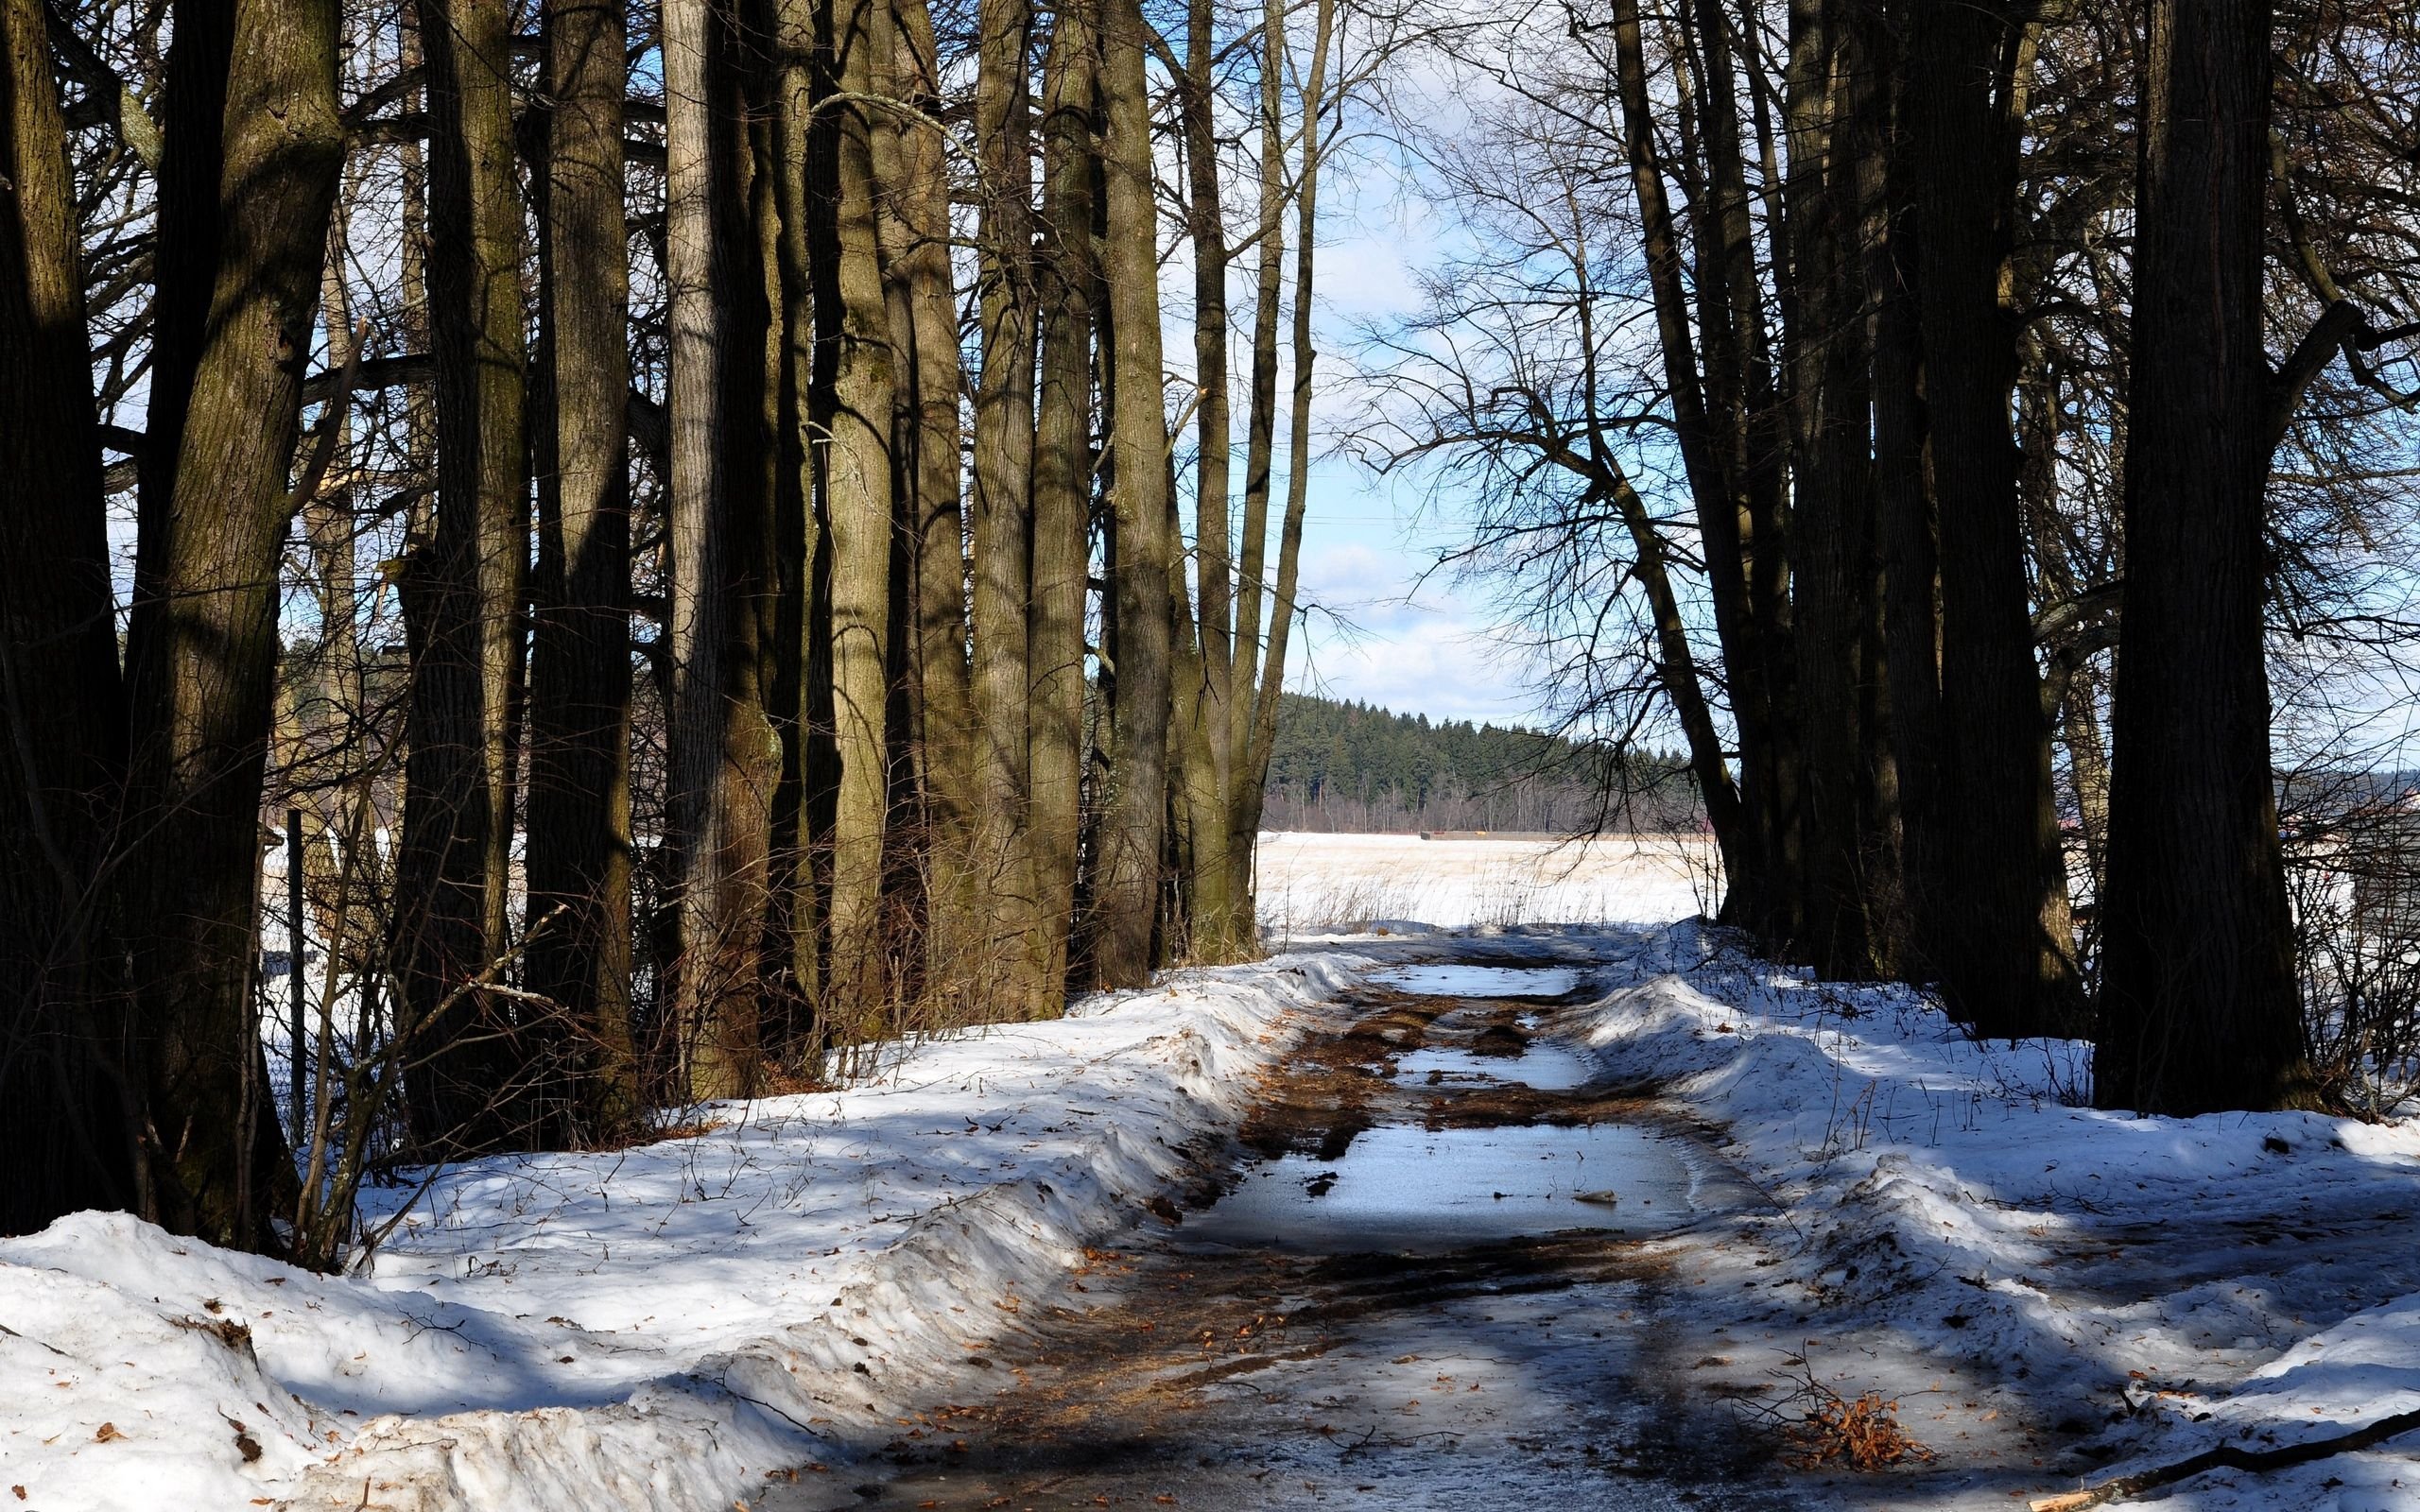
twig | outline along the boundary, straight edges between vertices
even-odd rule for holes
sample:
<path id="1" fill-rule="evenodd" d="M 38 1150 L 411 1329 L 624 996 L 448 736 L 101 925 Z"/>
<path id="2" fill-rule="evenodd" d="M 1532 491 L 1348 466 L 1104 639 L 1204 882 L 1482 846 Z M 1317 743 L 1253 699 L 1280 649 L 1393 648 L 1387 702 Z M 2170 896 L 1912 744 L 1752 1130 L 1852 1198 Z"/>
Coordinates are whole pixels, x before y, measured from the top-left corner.
<path id="1" fill-rule="evenodd" d="M 2420 1409 L 2391 1416 L 2351 1432 L 2265 1451 L 2248 1451 L 2224 1443 L 2175 1464 L 2115 1479 L 2083 1490 L 2033 1499 L 2029 1504 L 2031 1512 L 2078 1512 L 2175 1484 L 2219 1468 L 2258 1472 L 2283 1469 L 2340 1453 L 2362 1450 L 2420 1427 Z"/>

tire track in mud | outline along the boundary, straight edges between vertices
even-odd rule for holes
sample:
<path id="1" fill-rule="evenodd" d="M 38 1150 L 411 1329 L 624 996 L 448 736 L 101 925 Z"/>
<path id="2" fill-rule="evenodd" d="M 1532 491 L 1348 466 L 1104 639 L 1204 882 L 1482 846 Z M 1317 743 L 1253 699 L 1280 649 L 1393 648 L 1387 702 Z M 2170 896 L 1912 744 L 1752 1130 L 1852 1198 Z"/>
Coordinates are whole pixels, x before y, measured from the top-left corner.
<path id="1" fill-rule="evenodd" d="M 905 1418 L 877 1457 L 848 1469 L 805 1469 L 752 1504 L 758 1508 L 916 1507 L 958 1511 L 1121 1505 L 1238 1509 L 1298 1505 L 1500 1508 L 1507 1500 L 1604 1509 L 1768 1505 L 1750 1486 L 1765 1456 L 1726 1414 L 1679 1388 L 1646 1326 L 1657 1291 L 1673 1284 L 1671 1247 L 1599 1232 L 1569 1231 L 1497 1240 L 1429 1254 L 1311 1254 L 1194 1245 L 1172 1204 L 1165 1225 L 1122 1248 L 1090 1251 L 1060 1306 L 1024 1309 L 1016 1329 L 970 1361 L 996 1389 Z M 1398 1061 L 1416 1050 L 1456 1050 L 1508 1068 L 1530 1048 L 1530 1018 L 1562 1000 L 1432 997 L 1369 984 L 1340 1003 L 1334 1026 L 1317 1025 L 1263 1085 L 1236 1142 L 1240 1160 L 1184 1193 L 1184 1209 L 1209 1208 L 1255 1163 L 1295 1156 L 1338 1162 L 1358 1136 L 1383 1124 L 1437 1130 L 1622 1123 L 1671 1129 L 1676 1120 L 1645 1084 L 1542 1091 L 1512 1080 L 1397 1082 Z"/>

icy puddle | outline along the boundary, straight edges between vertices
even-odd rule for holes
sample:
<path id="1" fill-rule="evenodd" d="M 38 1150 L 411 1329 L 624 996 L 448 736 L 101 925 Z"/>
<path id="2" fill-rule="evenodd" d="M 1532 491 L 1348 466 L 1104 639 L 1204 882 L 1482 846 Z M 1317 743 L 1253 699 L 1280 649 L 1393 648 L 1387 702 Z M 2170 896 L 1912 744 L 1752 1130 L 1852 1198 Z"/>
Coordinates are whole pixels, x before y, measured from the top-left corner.
<path id="1" fill-rule="evenodd" d="M 1462 965 L 1432 965 L 1397 968 L 1372 973 L 1369 982 L 1417 995 L 1495 999 L 1560 997 L 1574 990 L 1580 984 L 1580 971 L 1567 968 L 1524 968 Z"/>
<path id="2" fill-rule="evenodd" d="M 1555 1043 L 1533 1043 L 1517 1056 L 1486 1055 L 1471 1051 L 1449 1049 L 1419 1049 L 1396 1057 L 1394 1080 L 1399 1086 L 1443 1088 L 1468 1087 L 1497 1083 L 1518 1083 L 1542 1091 L 1565 1091 L 1584 1087 L 1598 1076 L 1599 1070 L 1587 1057 Z"/>
<path id="3" fill-rule="evenodd" d="M 1595 1231 L 1633 1237 L 1670 1230 L 1695 1217 L 1696 1172 L 1678 1143 L 1630 1125 L 1600 1125 L 1574 1127 L 1537 1125 L 1436 1131 L 1395 1125 L 1374 1126 L 1355 1138 L 1342 1158 L 1327 1161 L 1294 1154 L 1251 1168 L 1236 1188 L 1207 1211 L 1187 1218 L 1184 1240 L 1320 1254 L 1443 1251 L 1494 1241 L 1560 1232 Z"/>

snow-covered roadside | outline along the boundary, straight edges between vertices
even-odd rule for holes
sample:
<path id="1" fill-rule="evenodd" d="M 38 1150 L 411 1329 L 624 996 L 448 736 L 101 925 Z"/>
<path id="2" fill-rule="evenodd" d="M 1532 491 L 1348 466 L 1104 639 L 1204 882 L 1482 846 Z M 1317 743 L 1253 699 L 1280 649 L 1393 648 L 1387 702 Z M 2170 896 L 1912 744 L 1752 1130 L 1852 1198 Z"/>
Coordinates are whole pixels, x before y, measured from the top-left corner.
<path id="1" fill-rule="evenodd" d="M 1673 1098 L 1728 1131 L 1727 1155 L 1775 1201 L 1778 1212 L 1747 1224 L 1759 1258 L 1737 1248 L 1709 1260 L 1700 1282 L 1765 1302 L 1724 1305 L 1730 1343 L 1773 1341 L 1739 1351 L 1741 1367 L 1773 1365 L 1802 1348 L 1812 1375 L 1851 1400 L 1869 1387 L 1900 1401 L 1903 1422 L 1971 1473 L 1864 1483 L 1852 1499 L 1860 1506 L 2005 1505 L 2179 1460 L 2223 1441 L 2252 1452 L 2341 1434 L 2420 1404 L 2420 1123 L 2377 1125 L 2300 1113 L 2150 1120 L 2077 1106 L 2088 1047 L 2060 1040 L 1977 1045 L 1908 989 L 1819 984 L 1719 947 L 1714 934 L 1683 924 L 1629 945 L 1628 985 L 1561 1020 L 1618 1070 L 1659 1077 Z M 2379 1449 L 2258 1475 L 2221 1470 L 2194 1479 L 2176 1504 L 2218 1508 L 2420 1509 L 2420 1434 Z"/>
<path id="2" fill-rule="evenodd" d="M 28 1509 L 209 1508 L 727 1508 L 770 1473 L 844 1453 L 892 1411 L 983 1366 L 972 1352 L 1061 1286 L 1086 1242 L 1128 1221 L 1246 1110 L 1257 1074 L 1284 1047 L 1288 1011 L 1339 992 L 1364 961 L 1329 952 L 1174 976 L 1151 990 L 1088 1001 L 1060 1022 L 1001 1025 L 899 1048 L 876 1077 L 848 1090 L 713 1107 L 708 1133 L 622 1152 L 489 1159 L 447 1171 L 362 1278 L 332 1279 L 175 1237 L 122 1215 L 84 1213 L 0 1246 L 0 1482 Z"/>

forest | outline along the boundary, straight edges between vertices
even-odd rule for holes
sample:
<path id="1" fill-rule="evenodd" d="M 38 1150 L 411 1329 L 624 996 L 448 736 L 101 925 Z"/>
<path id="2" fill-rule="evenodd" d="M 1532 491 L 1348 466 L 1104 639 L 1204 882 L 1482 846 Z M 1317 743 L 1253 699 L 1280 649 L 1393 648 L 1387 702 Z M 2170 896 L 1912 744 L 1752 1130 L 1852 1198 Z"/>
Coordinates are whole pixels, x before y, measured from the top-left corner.
<path id="1" fill-rule="evenodd" d="M 1952 1017 L 1981 1037 L 2089 1036 L 2102 1107 L 2176 1113 L 2358 1102 L 2381 1056 L 2405 1068 L 2416 1005 L 2400 987 L 2409 931 L 2339 897 L 2408 891 L 2411 824 L 2372 795 L 2411 726 L 2414 409 L 2420 409 L 2420 171 L 2411 106 L 2420 86 L 2420 28 L 2408 6 L 2335 3 L 1967 4 L 1607 2 L 1477 23 L 1437 43 L 1466 112 L 1402 130 L 1439 215 L 1463 237 L 1426 265 L 1418 310 L 1372 333 L 1357 360 L 1366 389 L 1349 444 L 1369 462 L 1470 507 L 1440 566 L 1493 587 L 1552 688 L 1565 732 L 1617 746 L 1675 733 L 1722 851 L 1725 919 L 1826 979 L 1936 983 Z"/>
<path id="2" fill-rule="evenodd" d="M 651 1108 L 820 1077 L 827 1052 L 922 1026 L 1058 1013 L 1071 986 L 1135 986 L 1162 964 L 1253 951 L 1251 851 L 1292 625 L 1306 482 L 1317 184 L 1343 68 L 1336 4 L 1238 17 L 1198 4 L 1173 50 L 1132 2 L 1039 14 L 1023 0 L 937 13 L 919 0 L 592 3 L 9 0 L 0 233 L 0 641 L 11 752 L 0 796 L 1 1120 L 26 1159 L 0 1217 L 14 1231 L 81 1207 L 120 1208 L 221 1243 L 333 1256 L 365 1169 L 507 1147 L 595 1147 L 642 1131 Z M 1181 155 L 1198 370 L 1173 424 L 1163 335 L 1161 144 Z M 259 963 L 271 947 L 306 965 L 269 1005 Z M 1185 480 L 1216 505 L 1180 543 L 1180 437 Z M 1250 291 L 1248 334 L 1229 331 L 1230 265 Z M 264 844 L 285 850 L 285 898 L 265 897 Z"/>
<path id="3" fill-rule="evenodd" d="M 830 1512 L 842 1505 L 1620 1506 L 2420 1506 L 2420 7 L 2397 0 L 0 0 L 0 1486 L 36 1510 L 180 1505 Z M 1328 598 L 1375 585 L 1376 628 Z"/>
<path id="4" fill-rule="evenodd" d="M 1363 704 L 1288 693 L 1282 696 L 1267 782 L 1263 826 L 1278 831 L 1374 833 L 1445 830 L 1507 832 L 1561 836 L 1591 832 L 1695 829 L 1701 821 L 1685 763 L 1667 751 L 1616 752 L 1523 729 L 1393 713 Z"/>
<path id="5" fill-rule="evenodd" d="M 670 1107 L 817 1082 L 849 1048 L 954 1023 L 1055 1016 L 1074 991 L 1256 954 L 1253 845 L 1266 821 L 1337 823 L 1335 801 L 1472 819 L 1521 736 L 1282 713 L 1316 446 L 1463 511 L 1439 567 L 1492 593 L 1560 723 L 1538 749 L 1590 774 L 1522 823 L 1618 829 L 1638 792 L 1685 786 L 1720 854 L 1723 924 L 1826 979 L 1925 985 L 1977 1036 L 2087 1035 L 2103 1104 L 2148 1111 L 2337 1106 L 2420 1040 L 2376 899 L 2403 896 L 2400 800 L 2290 801 L 2394 765 L 2360 742 L 2403 722 L 2420 351 L 2420 23 L 2386 2 L 1915 5 L 1898 0 L 1612 0 L 1489 17 L 1360 0 L 9 0 L 0 231 L 0 700 L 10 734 L 0 801 L 0 1120 L 26 1159 L 0 1228 L 95 1206 L 325 1263 L 345 1245 L 364 1173 L 493 1150 L 610 1147 Z M 1320 321 L 1321 189 L 1343 165 L 1416 192 L 1427 227 L 1412 306 L 1345 329 Z M 2365 855 L 2382 868 L 2338 908 L 2332 879 Z"/>

